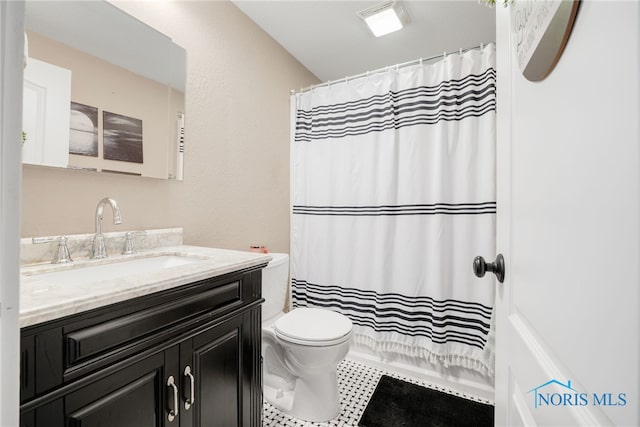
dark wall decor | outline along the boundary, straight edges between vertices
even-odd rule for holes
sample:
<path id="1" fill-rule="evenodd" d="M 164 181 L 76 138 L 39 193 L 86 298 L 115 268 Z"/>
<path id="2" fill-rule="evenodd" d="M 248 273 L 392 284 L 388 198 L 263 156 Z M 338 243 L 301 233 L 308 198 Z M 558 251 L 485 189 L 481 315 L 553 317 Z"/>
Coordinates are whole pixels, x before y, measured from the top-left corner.
<path id="1" fill-rule="evenodd" d="M 103 157 L 107 160 L 115 160 L 136 163 L 143 163 L 143 129 L 142 120 L 110 112 L 103 111 L 103 141 L 104 151 Z"/>
<path id="2" fill-rule="evenodd" d="M 98 108 L 82 104 L 81 103 L 71 102 L 69 145 L 69 153 L 73 154 L 96 157 L 98 156 Z"/>

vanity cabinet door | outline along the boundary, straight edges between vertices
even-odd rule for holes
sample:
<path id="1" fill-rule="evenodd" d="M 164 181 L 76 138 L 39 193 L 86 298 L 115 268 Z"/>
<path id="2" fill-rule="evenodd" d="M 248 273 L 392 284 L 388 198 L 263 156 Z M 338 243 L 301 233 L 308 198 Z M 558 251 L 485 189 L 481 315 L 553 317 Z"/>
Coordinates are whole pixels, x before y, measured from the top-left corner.
<path id="1" fill-rule="evenodd" d="M 178 363 L 178 347 L 158 353 L 71 393 L 64 397 L 65 427 L 160 427 L 179 426 L 179 419 L 175 419 L 172 424 L 166 420 L 172 394 L 166 384 L 172 365 L 177 369 Z"/>
<path id="2" fill-rule="evenodd" d="M 192 426 L 229 427 L 241 426 L 241 415 L 239 409 L 239 403 L 242 385 L 241 359 L 242 351 L 242 316 L 237 316 L 199 334 L 180 344 L 181 360 L 181 371 L 183 375 L 183 398 L 184 402 L 181 427 Z M 190 371 L 190 375 L 184 373 Z M 185 406 L 191 406 L 188 410 Z"/>
<path id="3" fill-rule="evenodd" d="M 20 413 L 20 427 L 36 427 L 40 426 L 53 427 L 65 427 L 63 413 L 63 399 L 60 398 L 25 413 Z"/>
<path id="4" fill-rule="evenodd" d="M 261 405 L 262 399 L 260 377 L 260 337 L 257 338 L 257 347 L 252 339 L 262 331 L 255 328 L 255 318 L 259 325 L 260 306 L 217 324 L 180 344 L 181 371 L 183 375 L 183 411 L 181 415 L 181 427 L 191 426 L 198 427 L 235 427 L 242 426 L 259 427 L 261 420 Z"/>

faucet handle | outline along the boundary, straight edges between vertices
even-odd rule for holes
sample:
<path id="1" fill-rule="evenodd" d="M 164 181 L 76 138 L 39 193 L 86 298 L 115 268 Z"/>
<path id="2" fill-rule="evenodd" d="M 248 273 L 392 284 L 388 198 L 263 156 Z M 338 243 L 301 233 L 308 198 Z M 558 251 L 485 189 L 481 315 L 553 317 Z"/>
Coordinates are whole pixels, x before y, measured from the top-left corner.
<path id="1" fill-rule="evenodd" d="M 69 263 L 73 262 L 67 244 L 68 238 L 65 236 L 60 236 L 55 238 L 53 237 L 42 237 L 38 238 L 36 237 L 32 238 L 32 243 L 35 244 L 49 243 L 50 242 L 57 241 L 58 245 L 55 256 L 51 263 L 54 264 Z"/>
<path id="2" fill-rule="evenodd" d="M 65 236 L 59 236 L 58 239 L 58 245 L 57 249 L 56 254 L 52 262 L 52 263 L 56 264 L 61 263 L 69 263 L 73 262 L 73 261 L 70 255 L 70 252 L 67 245 L 68 238 Z"/>
<path id="3" fill-rule="evenodd" d="M 125 233 L 125 244 L 123 250 L 121 254 L 124 255 L 131 255 L 137 253 L 134 243 L 134 236 L 139 235 L 144 235 L 147 233 L 144 231 L 140 231 L 132 232 L 130 231 Z"/>

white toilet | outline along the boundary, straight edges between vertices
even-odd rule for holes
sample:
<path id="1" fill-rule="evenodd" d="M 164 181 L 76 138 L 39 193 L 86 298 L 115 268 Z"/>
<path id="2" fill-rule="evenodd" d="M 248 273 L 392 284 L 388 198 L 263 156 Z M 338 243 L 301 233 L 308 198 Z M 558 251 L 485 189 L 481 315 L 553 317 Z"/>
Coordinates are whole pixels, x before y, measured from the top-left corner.
<path id="1" fill-rule="evenodd" d="M 352 336 L 352 322 L 344 315 L 327 309 L 313 308 L 298 308 L 287 313 L 283 312 L 287 291 L 289 267 L 289 258 L 287 254 L 270 253 L 273 259 L 263 271 L 262 282 L 262 294 L 265 299 L 262 310 L 262 336 L 263 382 L 264 398 L 271 404 L 286 413 L 305 421 L 321 422 L 330 420 L 338 416 L 340 409 L 337 381 L 337 366 L 346 356 Z"/>

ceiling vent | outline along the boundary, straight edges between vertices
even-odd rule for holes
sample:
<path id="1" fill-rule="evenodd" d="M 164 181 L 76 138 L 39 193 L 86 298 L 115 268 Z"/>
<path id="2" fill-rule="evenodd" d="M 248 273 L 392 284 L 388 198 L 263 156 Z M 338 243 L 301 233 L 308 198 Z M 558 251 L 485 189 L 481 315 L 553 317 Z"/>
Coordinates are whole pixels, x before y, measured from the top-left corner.
<path id="1" fill-rule="evenodd" d="M 374 36 L 379 37 L 401 29 L 408 23 L 408 15 L 401 4 L 396 1 L 386 1 L 358 12 L 357 15 L 363 19 Z"/>

